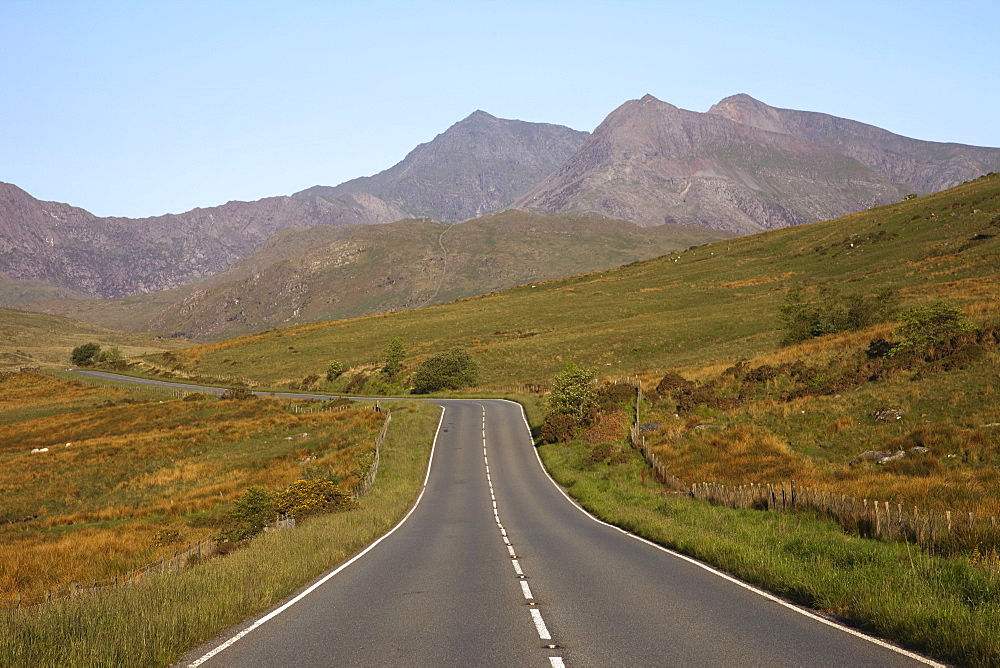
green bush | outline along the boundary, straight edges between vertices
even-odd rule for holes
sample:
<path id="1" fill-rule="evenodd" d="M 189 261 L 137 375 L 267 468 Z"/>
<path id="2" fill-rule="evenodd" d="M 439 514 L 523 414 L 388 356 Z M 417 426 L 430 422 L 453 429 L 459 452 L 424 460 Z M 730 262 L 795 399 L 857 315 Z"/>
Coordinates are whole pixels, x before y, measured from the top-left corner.
<path id="1" fill-rule="evenodd" d="M 114 346 L 106 350 L 100 351 L 96 358 L 97 362 L 105 364 L 114 365 L 123 361 L 124 357 L 119 347 Z"/>
<path id="2" fill-rule="evenodd" d="M 276 517 L 275 494 L 261 487 L 251 487 L 235 502 L 228 515 L 228 525 L 221 533 L 223 540 L 233 542 L 243 540 L 254 536 L 262 532 L 265 526 Z"/>
<path id="3" fill-rule="evenodd" d="M 835 289 L 823 287 L 811 298 L 799 289 L 791 291 L 780 311 L 785 333 L 781 344 L 788 345 L 823 335 L 846 331 L 856 331 L 889 320 L 895 313 L 900 300 L 895 290 L 886 288 L 873 295 L 855 294 L 841 294 Z"/>
<path id="4" fill-rule="evenodd" d="M 405 345 L 401 338 L 397 337 L 392 337 L 385 348 L 383 355 L 385 360 L 385 364 L 382 370 L 385 375 L 393 377 L 399 374 L 402 370 L 402 362 L 406 355 L 406 350 Z"/>
<path id="5" fill-rule="evenodd" d="M 940 301 L 933 304 L 910 308 L 900 314 L 901 324 L 897 331 L 904 340 L 893 349 L 893 354 L 909 349 L 919 349 L 928 348 L 956 336 L 974 331 L 977 327 L 966 317 L 959 305 L 946 301 Z"/>
<path id="6" fill-rule="evenodd" d="M 71 361 L 74 366 L 90 366 L 96 361 L 101 349 L 100 345 L 93 342 L 92 342 L 75 347 L 71 352 Z"/>
<path id="7" fill-rule="evenodd" d="M 343 374 L 347 367 L 341 361 L 332 361 L 328 367 L 326 373 L 326 377 L 328 381 L 333 381 Z"/>
<path id="8" fill-rule="evenodd" d="M 414 376 L 414 383 L 413 392 L 417 394 L 424 394 L 444 390 L 455 390 L 474 385 L 478 376 L 478 367 L 467 350 L 455 349 L 431 357 L 419 366 Z"/>
<path id="9" fill-rule="evenodd" d="M 596 406 L 597 391 L 594 385 L 595 374 L 592 370 L 581 367 L 572 362 L 568 362 L 561 373 L 554 378 L 551 392 L 548 399 L 550 409 L 554 412 L 567 414 L 575 417 L 579 420 L 584 420 L 591 414 Z"/>

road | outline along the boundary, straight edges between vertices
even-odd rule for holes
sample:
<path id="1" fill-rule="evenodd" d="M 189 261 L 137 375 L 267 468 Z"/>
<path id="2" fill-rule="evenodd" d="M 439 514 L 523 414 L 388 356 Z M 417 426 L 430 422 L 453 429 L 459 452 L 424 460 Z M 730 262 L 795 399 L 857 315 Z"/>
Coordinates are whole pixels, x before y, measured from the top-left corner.
<path id="1" fill-rule="evenodd" d="M 814 665 L 926 665 L 926 661 L 827 622 L 810 613 L 763 594 L 699 564 L 594 520 L 568 499 L 542 469 L 519 405 L 499 400 L 436 400 L 444 409 L 424 492 L 408 518 L 370 550 L 300 599 L 263 620 L 251 620 L 190 656 L 207 666 L 448 665 L 489 666 Z"/>

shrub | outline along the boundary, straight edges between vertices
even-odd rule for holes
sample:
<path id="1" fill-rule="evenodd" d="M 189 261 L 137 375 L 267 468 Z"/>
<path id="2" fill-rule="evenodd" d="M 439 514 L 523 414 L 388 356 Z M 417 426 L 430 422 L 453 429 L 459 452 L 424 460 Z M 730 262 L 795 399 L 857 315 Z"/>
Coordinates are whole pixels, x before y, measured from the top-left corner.
<path id="1" fill-rule="evenodd" d="M 71 352 L 71 361 L 74 366 L 90 366 L 96 361 L 101 349 L 100 345 L 93 342 L 92 342 L 75 347 Z"/>
<path id="2" fill-rule="evenodd" d="M 301 479 L 292 483 L 285 489 L 274 495 L 274 510 L 279 513 L 301 518 L 321 512 L 326 512 L 349 509 L 356 506 L 356 502 L 350 494 L 341 490 L 333 481 L 321 479 Z"/>
<path id="3" fill-rule="evenodd" d="M 276 512 L 275 495 L 268 490 L 260 487 L 251 487 L 235 502 L 228 515 L 229 525 L 222 533 L 222 538 L 227 541 L 237 541 L 246 539 L 261 533 L 266 525 L 274 519 Z"/>
<path id="4" fill-rule="evenodd" d="M 900 314 L 901 324 L 897 331 L 904 340 L 893 349 L 894 354 L 910 348 L 928 348 L 956 336 L 974 331 L 977 327 L 966 317 L 959 305 L 946 301 L 940 301 L 933 304 L 911 308 Z"/>
<path id="5" fill-rule="evenodd" d="M 594 385 L 595 376 L 593 371 L 576 365 L 572 362 L 568 362 L 562 372 L 555 377 L 548 400 L 550 408 L 553 412 L 569 414 L 580 420 L 586 419 L 596 406 L 596 389 Z"/>
<path id="6" fill-rule="evenodd" d="M 328 367 L 326 373 L 326 377 L 328 381 L 333 381 L 344 373 L 346 367 L 341 361 L 332 361 Z"/>
<path id="7" fill-rule="evenodd" d="M 402 362 L 406 355 L 406 350 L 405 345 L 401 338 L 397 337 L 392 337 L 388 343 L 384 351 L 385 364 L 382 370 L 385 375 L 392 377 L 398 375 L 402 370 Z"/>
<path id="8" fill-rule="evenodd" d="M 368 376 L 361 372 L 355 374 L 344 389 L 344 392 L 349 394 L 355 392 L 360 393 L 364 392 L 368 381 Z"/>
<path id="9" fill-rule="evenodd" d="M 106 350 L 102 351 L 97 355 L 96 360 L 98 362 L 111 365 L 115 365 L 123 361 L 124 359 L 123 355 L 119 347 L 114 346 Z"/>
<path id="10" fill-rule="evenodd" d="M 419 366 L 414 376 L 414 385 L 413 392 L 417 394 L 424 394 L 446 389 L 455 390 L 474 385 L 478 376 L 478 367 L 467 350 L 455 349 L 431 357 Z"/>
<path id="11" fill-rule="evenodd" d="M 568 443 L 574 439 L 581 425 L 577 418 L 569 414 L 563 413 L 550 412 L 546 417 L 542 425 L 540 432 L 540 438 L 542 443 Z"/>
<path id="12" fill-rule="evenodd" d="M 607 383 L 598 389 L 596 400 L 597 409 L 601 411 L 609 412 L 624 406 L 634 406 L 637 393 L 636 389 L 632 385 L 622 384 Z"/>
<path id="13" fill-rule="evenodd" d="M 229 388 L 220 395 L 220 399 L 225 400 L 248 400 L 259 399 L 251 390 L 244 388 Z"/>
<path id="14" fill-rule="evenodd" d="M 823 287 L 814 298 L 808 299 L 802 290 L 794 290 L 788 294 L 785 305 L 781 307 L 780 311 L 785 333 L 782 344 L 787 345 L 824 335 L 845 331 L 856 331 L 890 319 L 898 307 L 899 299 L 895 290 L 888 287 L 873 295 L 855 294 L 841 294 L 834 289 Z"/>

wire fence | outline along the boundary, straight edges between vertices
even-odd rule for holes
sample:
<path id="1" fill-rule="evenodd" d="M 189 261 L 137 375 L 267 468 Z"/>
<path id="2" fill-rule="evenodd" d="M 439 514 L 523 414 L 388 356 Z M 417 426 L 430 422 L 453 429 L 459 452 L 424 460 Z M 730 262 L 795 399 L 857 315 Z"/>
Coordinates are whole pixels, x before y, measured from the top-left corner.
<path id="1" fill-rule="evenodd" d="M 881 500 L 861 499 L 819 488 L 801 487 L 792 480 L 774 484 L 758 483 L 743 485 L 729 485 L 716 482 L 689 483 L 671 474 L 640 432 L 640 409 L 643 397 L 641 385 L 636 383 L 636 419 L 630 430 L 630 442 L 641 453 L 657 479 L 670 490 L 714 504 L 736 509 L 753 509 L 771 511 L 813 510 L 839 523 L 842 527 L 863 537 L 912 542 L 933 551 L 946 553 L 1000 550 L 1000 529 L 997 517 L 964 512 L 927 510 Z"/>
<path id="2" fill-rule="evenodd" d="M 352 493 L 355 498 L 359 498 L 368 492 L 376 477 L 380 466 L 380 454 L 392 417 L 391 411 L 386 411 L 386 418 L 381 431 L 376 440 L 375 454 L 373 462 L 366 476 L 355 487 Z M 382 411 L 381 406 L 376 402 L 375 410 Z"/>

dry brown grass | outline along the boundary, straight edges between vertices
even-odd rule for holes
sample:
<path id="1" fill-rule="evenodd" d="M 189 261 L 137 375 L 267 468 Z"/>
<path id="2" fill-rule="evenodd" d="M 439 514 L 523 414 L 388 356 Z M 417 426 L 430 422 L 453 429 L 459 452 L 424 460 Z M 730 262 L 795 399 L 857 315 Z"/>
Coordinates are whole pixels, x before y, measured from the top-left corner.
<path id="1" fill-rule="evenodd" d="M 129 392 L 85 387 L 32 374 L 22 374 L 0 382 L 0 405 L 5 410 L 19 408 L 50 413 L 0 425 L 0 488 L 7 494 L 0 512 L 0 564 L 0 600 L 33 595 L 76 579 L 97 579 L 127 571 L 172 548 L 150 542 L 162 527 L 173 527 L 180 541 L 194 541 L 208 533 L 221 518 L 220 511 L 253 484 L 277 490 L 309 472 L 334 476 L 349 488 L 363 476 L 383 416 L 364 408 L 332 413 L 294 414 L 278 401 L 153 401 L 107 405 L 107 401 L 129 399 Z M 55 555 L 66 554 L 63 569 Z"/>

